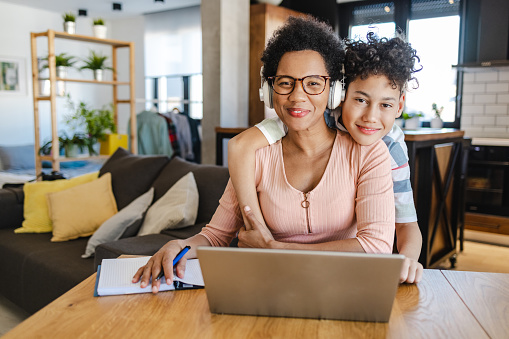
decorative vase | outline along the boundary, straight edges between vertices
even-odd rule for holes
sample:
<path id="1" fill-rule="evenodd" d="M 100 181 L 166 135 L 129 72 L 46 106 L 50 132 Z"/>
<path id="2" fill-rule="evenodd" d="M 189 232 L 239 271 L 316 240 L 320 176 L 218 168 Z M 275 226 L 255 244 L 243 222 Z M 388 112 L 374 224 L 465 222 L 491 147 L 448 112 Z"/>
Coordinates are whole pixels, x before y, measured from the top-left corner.
<path id="1" fill-rule="evenodd" d="M 256 2 L 261 3 L 265 3 L 277 6 L 283 1 L 281 0 L 259 0 Z"/>
<path id="2" fill-rule="evenodd" d="M 94 75 L 94 79 L 98 81 L 102 81 L 103 79 L 103 70 L 101 69 L 95 69 L 94 71 L 93 69 Z"/>
<path id="3" fill-rule="evenodd" d="M 75 34 L 76 30 L 76 23 L 71 21 L 65 21 L 64 24 L 64 32 L 71 34 Z"/>
<path id="4" fill-rule="evenodd" d="M 93 25 L 93 33 L 96 38 L 106 39 L 107 27 L 104 25 Z"/>
<path id="5" fill-rule="evenodd" d="M 430 127 L 432 128 L 436 128 L 438 129 L 443 127 L 443 122 L 441 118 L 436 117 L 436 118 L 431 119 L 430 123 Z"/>
<path id="6" fill-rule="evenodd" d="M 420 117 L 417 116 L 406 120 L 405 123 L 405 128 L 408 129 L 418 129 L 420 126 Z"/>

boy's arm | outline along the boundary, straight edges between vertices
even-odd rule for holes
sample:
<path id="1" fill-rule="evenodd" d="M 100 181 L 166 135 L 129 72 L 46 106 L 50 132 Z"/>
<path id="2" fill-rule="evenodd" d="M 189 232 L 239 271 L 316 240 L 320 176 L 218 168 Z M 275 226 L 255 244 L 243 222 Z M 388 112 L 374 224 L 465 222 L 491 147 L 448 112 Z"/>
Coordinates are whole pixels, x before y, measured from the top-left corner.
<path id="1" fill-rule="evenodd" d="M 253 212 L 255 217 L 264 224 L 264 219 L 260 209 L 258 198 L 255 185 L 255 151 L 269 145 L 269 143 L 259 128 L 253 127 L 241 133 L 228 141 L 228 167 L 233 186 L 235 190 L 246 228 L 251 229 L 250 225 L 244 211 L 244 206 L 249 206 Z"/>
<path id="2" fill-rule="evenodd" d="M 396 223 L 397 248 L 399 253 L 405 255 L 406 258 L 401 272 L 400 281 L 410 283 L 417 283 L 422 279 L 423 267 L 418 261 L 420 255 L 422 243 L 422 237 L 417 221 L 406 223 Z"/>

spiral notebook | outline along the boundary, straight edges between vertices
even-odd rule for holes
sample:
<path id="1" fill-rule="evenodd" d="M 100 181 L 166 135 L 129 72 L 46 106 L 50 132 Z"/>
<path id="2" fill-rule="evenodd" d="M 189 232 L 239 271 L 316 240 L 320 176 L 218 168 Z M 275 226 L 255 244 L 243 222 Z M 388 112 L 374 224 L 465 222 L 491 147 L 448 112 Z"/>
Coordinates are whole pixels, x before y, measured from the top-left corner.
<path id="1" fill-rule="evenodd" d="M 132 278 L 136 272 L 141 266 L 145 265 L 151 256 L 126 258 L 112 259 L 104 259 L 98 269 L 96 280 L 96 287 L 94 292 L 94 296 L 120 295 L 124 294 L 151 293 L 151 284 L 144 288 L 140 288 L 140 283 L 132 283 Z M 183 280 L 174 275 L 174 282 L 170 285 L 166 284 L 165 277 L 161 278 L 160 291 L 203 288 L 204 284 L 198 259 L 187 260 L 185 275 Z"/>

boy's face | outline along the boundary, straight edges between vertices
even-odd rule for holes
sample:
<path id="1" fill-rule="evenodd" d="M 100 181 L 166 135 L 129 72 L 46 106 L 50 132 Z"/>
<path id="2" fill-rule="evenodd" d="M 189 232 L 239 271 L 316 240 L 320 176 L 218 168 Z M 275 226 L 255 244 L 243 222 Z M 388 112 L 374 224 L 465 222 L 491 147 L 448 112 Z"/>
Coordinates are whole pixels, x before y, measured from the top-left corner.
<path id="1" fill-rule="evenodd" d="M 358 78 L 350 83 L 347 91 L 345 100 L 342 105 L 342 118 L 344 126 L 349 132 L 354 140 L 361 145 L 369 145 L 380 139 L 388 133 L 393 126 L 395 119 L 400 116 L 404 106 L 404 95 L 400 93 L 400 88 L 394 89 L 390 80 L 385 75 L 371 75 L 364 80 Z"/>

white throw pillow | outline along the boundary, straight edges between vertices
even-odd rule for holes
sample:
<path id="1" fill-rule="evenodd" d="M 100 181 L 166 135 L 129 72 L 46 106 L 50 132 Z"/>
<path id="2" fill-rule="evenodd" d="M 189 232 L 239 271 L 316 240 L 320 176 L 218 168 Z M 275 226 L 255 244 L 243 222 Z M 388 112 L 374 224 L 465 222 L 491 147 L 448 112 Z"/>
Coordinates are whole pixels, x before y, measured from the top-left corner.
<path id="1" fill-rule="evenodd" d="M 88 258 L 94 255 L 96 247 L 101 244 L 104 243 L 118 240 L 126 229 L 142 218 L 144 212 L 145 212 L 152 202 L 154 193 L 154 189 L 153 186 L 150 190 L 137 198 L 115 215 L 104 222 L 88 241 L 85 253 L 81 258 Z"/>
<path id="2" fill-rule="evenodd" d="M 138 235 L 157 234 L 166 229 L 179 229 L 194 224 L 197 216 L 199 199 L 198 191 L 193 173 L 189 172 L 172 186 L 167 192 L 148 209 L 145 219 Z"/>

